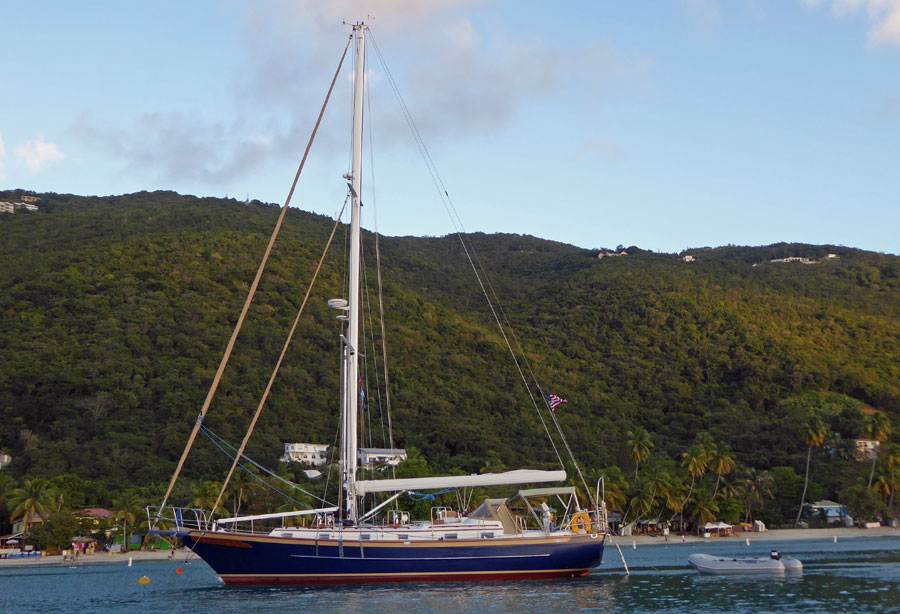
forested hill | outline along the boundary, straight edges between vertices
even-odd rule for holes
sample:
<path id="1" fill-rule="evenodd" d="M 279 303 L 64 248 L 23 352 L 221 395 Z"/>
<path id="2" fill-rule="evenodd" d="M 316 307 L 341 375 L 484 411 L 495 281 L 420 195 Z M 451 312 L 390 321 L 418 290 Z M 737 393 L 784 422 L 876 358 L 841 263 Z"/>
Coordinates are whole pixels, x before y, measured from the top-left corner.
<path id="1" fill-rule="evenodd" d="M 653 452 L 678 456 L 701 429 L 730 444 L 741 462 L 760 468 L 799 463 L 807 450 L 796 413 L 807 406 L 830 404 L 835 418 L 831 428 L 847 437 L 858 436 L 862 423 L 845 410 L 863 406 L 882 408 L 896 420 L 900 407 L 900 257 L 840 247 L 790 244 L 689 250 L 695 261 L 626 247 L 627 255 L 599 258 L 598 253 L 523 235 L 467 235 L 525 351 L 524 371 L 533 371 L 544 390 L 569 399 L 557 414 L 578 457 L 590 468 L 630 464 L 625 434 L 636 426 L 646 427 L 656 444 Z M 278 214 L 277 206 L 154 192 L 113 197 L 38 196 L 39 210 L 0 214 L 0 414 L 0 449 L 13 456 L 12 473 L 51 476 L 70 473 L 109 484 L 155 484 L 168 479 L 204 399 Z M 552 466 L 554 455 L 456 238 L 402 238 L 380 239 L 395 445 L 421 450 L 433 469 L 476 472 L 486 467 Z M 236 446 L 258 402 L 333 223 L 327 218 L 291 209 L 206 426 Z M 345 231 L 340 229 L 249 449 L 250 456 L 274 465 L 285 441 L 335 442 L 340 330 L 326 299 L 343 296 Z M 372 362 L 382 351 L 366 344 L 369 413 L 362 418 L 367 444 L 385 447 L 383 401 Z M 205 439 L 187 469 L 195 475 L 221 478 L 227 463 Z M 368 297 L 375 298 L 374 240 L 366 235 Z M 771 261 L 791 257 L 811 258 L 816 264 Z M 377 307 L 366 319 L 378 336 Z M 0 200 L 15 201 L 21 193 L 0 191 Z"/>

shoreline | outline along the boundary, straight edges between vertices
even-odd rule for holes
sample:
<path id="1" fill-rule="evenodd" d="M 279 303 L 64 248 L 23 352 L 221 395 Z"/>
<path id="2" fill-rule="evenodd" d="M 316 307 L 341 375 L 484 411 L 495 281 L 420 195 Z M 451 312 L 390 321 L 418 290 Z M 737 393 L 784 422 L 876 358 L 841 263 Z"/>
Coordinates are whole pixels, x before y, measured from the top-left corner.
<path id="1" fill-rule="evenodd" d="M 74 567 L 118 564 L 123 565 L 128 565 L 129 559 L 133 562 L 152 561 L 167 561 L 183 563 L 185 555 L 189 552 L 179 548 L 172 559 L 168 558 L 172 551 L 166 550 L 142 551 L 132 551 L 126 554 L 113 554 L 102 552 L 79 556 L 77 561 L 70 561 L 63 562 L 62 555 L 53 555 L 40 557 L 19 559 L 0 559 L 0 569 L 30 567 Z"/>
<path id="2" fill-rule="evenodd" d="M 850 539 L 878 537 L 900 537 L 900 529 L 882 526 L 875 528 L 863 529 L 852 527 L 805 529 L 773 529 L 762 532 L 746 532 L 736 533 L 731 536 L 713 537 L 707 538 L 694 534 L 681 535 L 672 533 L 668 536 L 668 542 L 663 535 L 656 535 L 610 536 L 611 543 L 620 545 L 670 545 L 718 542 L 770 542 L 824 539 Z"/>
<path id="3" fill-rule="evenodd" d="M 661 535 L 610 536 L 611 544 L 642 546 L 655 546 L 723 542 L 784 542 L 823 539 L 836 539 L 840 540 L 864 538 L 891 537 L 900 537 L 900 528 L 879 527 L 870 529 L 848 528 L 793 529 L 774 529 L 763 532 L 738 533 L 731 536 L 706 538 L 692 534 L 680 535 L 672 533 L 668 537 L 668 541 Z M 98 553 L 80 556 L 76 563 L 69 561 L 63 563 L 61 554 L 30 559 L 0 559 L 0 569 L 35 567 L 73 567 L 103 565 L 128 565 L 129 560 L 136 562 L 154 561 L 184 564 L 185 557 L 191 553 L 184 549 L 174 550 L 174 558 L 169 558 L 171 551 L 166 550 L 144 551 L 134 551 L 124 554 Z"/>

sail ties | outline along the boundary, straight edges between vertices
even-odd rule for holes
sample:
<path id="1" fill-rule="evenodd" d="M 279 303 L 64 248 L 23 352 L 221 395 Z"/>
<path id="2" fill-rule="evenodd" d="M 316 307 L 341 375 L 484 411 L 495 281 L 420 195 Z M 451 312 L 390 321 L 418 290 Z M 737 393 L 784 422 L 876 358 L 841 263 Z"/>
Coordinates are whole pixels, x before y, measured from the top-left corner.
<path id="1" fill-rule="evenodd" d="M 305 150 L 286 200 L 272 233 L 238 319 L 202 407 L 198 418 L 190 435 L 187 443 L 171 479 L 160 508 L 164 508 L 178 478 L 198 433 L 201 425 L 217 389 L 248 311 L 253 299 L 289 206 L 294 191 L 316 135 L 348 50 L 352 41 L 352 35 L 346 45 Z"/>

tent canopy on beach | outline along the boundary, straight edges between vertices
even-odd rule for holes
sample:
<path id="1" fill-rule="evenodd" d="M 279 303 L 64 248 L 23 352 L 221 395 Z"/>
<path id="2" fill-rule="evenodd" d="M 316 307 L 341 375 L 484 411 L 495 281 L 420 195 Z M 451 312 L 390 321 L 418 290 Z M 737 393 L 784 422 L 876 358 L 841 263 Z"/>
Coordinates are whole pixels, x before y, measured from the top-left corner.
<path id="1" fill-rule="evenodd" d="M 722 522 L 708 522 L 700 527 L 701 531 L 705 533 L 712 533 L 714 532 L 718 535 L 728 535 L 732 534 L 732 525 Z"/>

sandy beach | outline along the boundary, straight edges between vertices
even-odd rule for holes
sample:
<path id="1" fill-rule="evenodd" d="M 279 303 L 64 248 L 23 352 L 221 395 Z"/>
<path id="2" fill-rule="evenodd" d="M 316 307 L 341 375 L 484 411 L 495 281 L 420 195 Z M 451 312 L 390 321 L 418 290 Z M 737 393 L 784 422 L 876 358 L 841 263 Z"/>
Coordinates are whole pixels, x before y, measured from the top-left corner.
<path id="1" fill-rule="evenodd" d="M 667 542 L 665 537 L 640 535 L 632 536 L 612 536 L 612 542 L 621 546 L 626 545 L 630 546 L 675 545 L 682 543 L 717 542 L 745 542 L 746 540 L 763 542 L 822 539 L 835 539 L 841 540 L 880 537 L 900 537 L 900 528 L 881 527 L 869 529 L 849 528 L 809 529 L 778 529 L 761 532 L 738 533 L 729 537 L 713 537 L 709 538 L 688 534 L 683 537 L 676 534 L 670 534 Z M 68 561 L 64 563 L 61 555 L 48 556 L 30 559 L 0 559 L 0 568 L 42 566 L 81 565 L 127 565 L 129 561 L 169 561 L 169 551 L 158 550 L 156 551 L 134 551 L 127 554 L 119 554 L 97 553 L 80 557 L 76 563 Z M 183 562 L 189 553 L 185 549 L 175 551 L 173 562 Z"/>
<path id="2" fill-rule="evenodd" d="M 72 566 L 116 564 L 127 565 L 130 558 L 133 562 L 144 561 L 165 561 L 169 560 L 170 551 L 160 550 L 153 551 L 133 551 L 127 554 L 111 554 L 103 552 L 80 556 L 75 562 L 69 561 L 63 562 L 63 555 L 56 555 L 40 557 L 19 559 L 0 559 L 0 568 L 15 567 L 50 566 Z M 187 553 L 185 550 L 176 550 L 173 561 L 183 561 Z"/>

